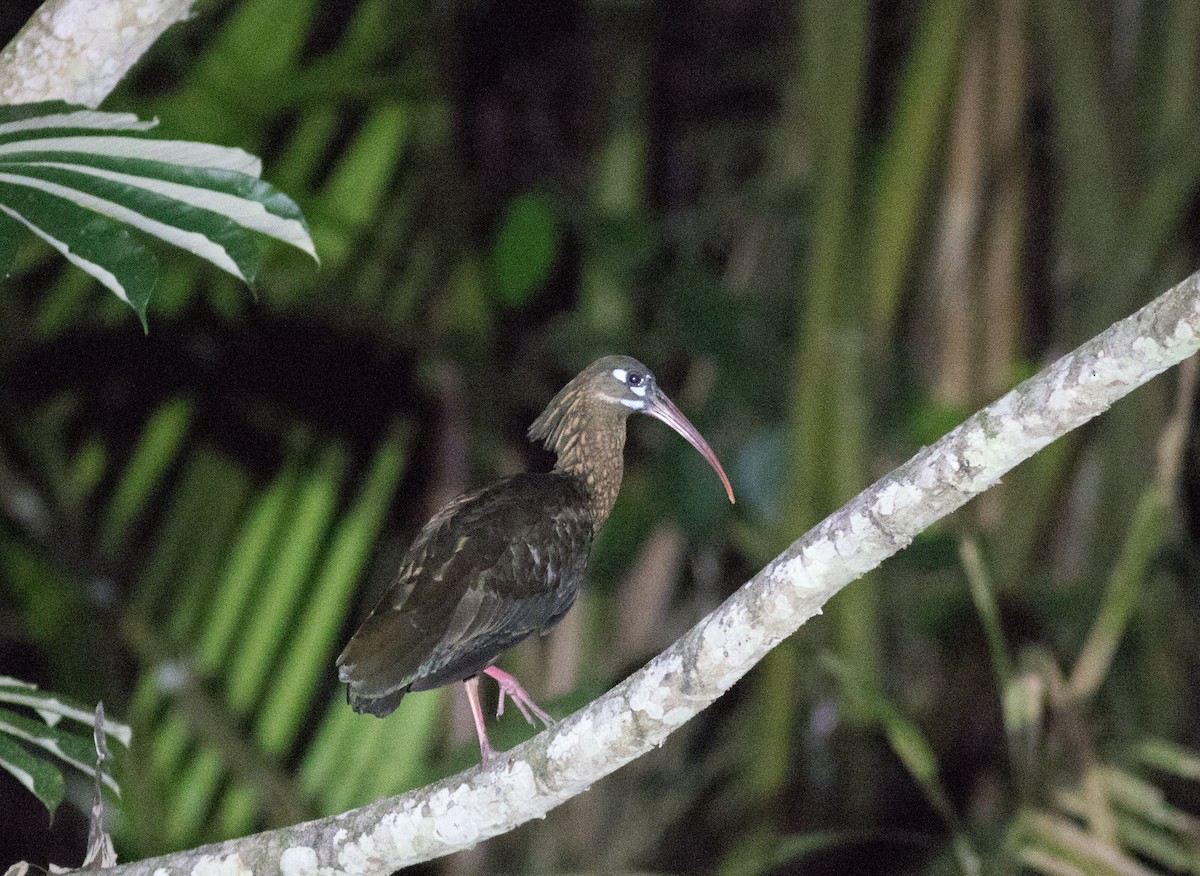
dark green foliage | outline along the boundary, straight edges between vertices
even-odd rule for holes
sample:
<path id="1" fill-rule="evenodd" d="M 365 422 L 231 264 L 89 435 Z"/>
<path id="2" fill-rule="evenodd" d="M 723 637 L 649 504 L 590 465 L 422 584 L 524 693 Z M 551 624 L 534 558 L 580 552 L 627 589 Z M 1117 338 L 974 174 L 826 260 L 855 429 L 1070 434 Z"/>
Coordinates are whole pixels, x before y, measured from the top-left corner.
<path id="1" fill-rule="evenodd" d="M 60 763 L 96 777 L 98 795 L 102 787 L 115 794 L 120 791 L 111 773 L 111 767 L 97 771 L 97 747 L 102 741 L 101 733 L 89 734 L 81 733 L 74 722 L 93 723 L 93 714 L 89 709 L 69 699 L 37 689 L 34 685 L 0 675 L 0 703 L 37 713 L 38 720 L 21 711 L 0 707 L 0 766 L 42 802 L 53 819 L 66 790 Z M 103 735 L 112 737 L 127 747 L 130 741 L 130 728 L 122 724 L 105 723 Z"/>
<path id="2" fill-rule="evenodd" d="M 0 432 L 0 646 L 6 672 L 105 706 L 134 727 L 115 838 L 125 859 L 364 804 L 476 762 L 457 692 L 412 694 L 388 720 L 353 714 L 336 682 L 333 659 L 387 584 L 404 549 L 432 511 L 453 494 L 550 460 L 523 433 L 564 380 L 602 353 L 642 358 L 715 447 L 739 494 L 730 510 L 700 459 L 667 430 L 631 423 L 624 490 L 596 546 L 586 588 L 557 633 L 502 658 L 552 714 L 564 715 L 688 628 L 811 523 L 1020 379 L 1185 274 L 1195 264 L 1200 168 L 1200 31 L 1196 3 L 911 3 L 452 4 L 214 1 L 163 38 L 106 107 L 161 121 L 156 135 L 262 154 L 267 178 L 304 210 L 322 269 L 276 246 L 258 250 L 217 217 L 190 212 L 257 288 L 171 247 L 92 249 L 76 204 L 28 207 L 124 277 L 156 268 L 150 338 L 133 331 L 127 307 L 0 213 Z M 1195 392 L 1172 375 L 1151 383 L 1077 434 L 1048 447 L 999 486 L 842 595 L 703 716 L 560 812 L 476 851 L 480 872 L 963 872 L 1023 873 L 1196 871 L 1197 712 L 1196 441 L 1187 436 Z M 256 177 L 226 173 L 223 183 L 280 217 L 299 220 Z M 134 173 L 193 184 L 194 172 L 125 160 Z M 502 749 L 529 734 L 519 716 L 505 715 L 492 740 Z"/>
<path id="3" fill-rule="evenodd" d="M 546 279 L 559 247 L 560 232 L 552 203 L 546 198 L 530 194 L 518 197 L 511 202 L 497 231 L 493 259 L 497 295 L 502 302 L 514 307 L 524 304 Z"/>
<path id="4" fill-rule="evenodd" d="M 21 226 L 29 229 L 131 306 L 146 328 L 146 309 L 158 278 L 158 261 L 142 241 L 143 236 L 156 237 L 199 255 L 253 285 L 261 262 L 261 243 L 252 231 L 284 240 L 315 256 L 305 220 L 294 202 L 258 178 L 260 162 L 243 152 L 199 143 L 155 141 L 145 134 L 153 125 L 127 115 L 94 112 L 57 102 L 0 108 L 0 210 L 11 222 L 0 223 L 0 270 L 8 270 Z"/>

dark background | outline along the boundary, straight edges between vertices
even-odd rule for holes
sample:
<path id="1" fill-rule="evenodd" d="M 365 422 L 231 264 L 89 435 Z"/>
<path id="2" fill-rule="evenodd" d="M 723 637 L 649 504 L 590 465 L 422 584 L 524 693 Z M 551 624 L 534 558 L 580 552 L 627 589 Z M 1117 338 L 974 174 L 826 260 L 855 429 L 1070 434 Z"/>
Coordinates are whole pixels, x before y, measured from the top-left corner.
<path id="1" fill-rule="evenodd" d="M 323 264 L 273 245 L 254 294 L 206 264 L 163 248 L 147 337 L 122 303 L 32 240 L 0 295 L 0 672 L 92 702 L 135 727 L 112 827 L 124 860 L 333 812 L 416 786 L 474 763 L 478 753 L 458 690 L 413 696 L 386 722 L 349 713 L 331 663 L 424 519 L 454 493 L 551 458 L 525 441 L 523 431 L 562 383 L 598 355 L 621 351 L 644 360 L 721 456 L 739 498 L 731 509 L 701 459 L 661 425 L 632 421 L 625 488 L 593 554 L 588 591 L 553 637 L 519 647 L 504 661 L 552 713 L 565 716 L 657 653 L 822 516 L 1021 379 L 1190 273 L 1200 238 L 1200 18 L 1190 3 L 1004 2 L 451 2 L 213 0 L 160 40 L 103 108 L 159 117 L 163 135 L 240 147 L 264 157 L 264 176 L 303 206 Z M 1127 839 L 1149 816 L 1114 796 L 1124 780 L 1148 782 L 1184 813 L 1200 811 L 1198 787 L 1145 753 L 1156 739 L 1198 747 L 1195 445 L 1185 443 L 1175 476 L 1155 456 L 1165 425 L 1188 426 L 1194 403 L 1168 374 L 1052 448 L 830 604 L 825 612 L 668 743 L 536 824 L 426 868 L 426 872 L 954 873 L 969 846 L 1000 873 L 1063 851 L 1076 829 L 1162 870 L 1164 859 Z M 55 821 L 7 775 L 0 775 L 0 862 L 78 864 L 85 844 L 89 783 L 76 775 Z M 1012 673 L 998 680 L 959 553 L 965 538 L 978 545 Z M 1055 692 L 1096 629 L 1120 644 L 1096 694 L 1076 701 Z M 1072 802 L 1091 777 L 1107 789 L 1118 838 Z M 1027 691 L 1041 710 L 1006 735 L 1001 703 Z M 1157 826 L 1155 836 L 1196 854 L 1198 830 Z M 504 748 L 529 735 L 517 716 L 505 715 L 492 739 Z M 10 36 L 37 4 L 8 2 L 0 16 Z M 1114 626 L 1096 620 L 1125 597 Z"/>

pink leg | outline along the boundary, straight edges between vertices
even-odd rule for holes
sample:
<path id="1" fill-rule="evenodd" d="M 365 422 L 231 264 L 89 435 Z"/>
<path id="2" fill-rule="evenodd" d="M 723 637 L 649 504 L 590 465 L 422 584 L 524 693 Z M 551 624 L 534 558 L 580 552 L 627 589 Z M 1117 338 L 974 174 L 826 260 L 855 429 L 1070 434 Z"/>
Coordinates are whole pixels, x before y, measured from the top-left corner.
<path id="1" fill-rule="evenodd" d="M 520 684 L 515 677 L 494 666 L 489 666 L 482 671 L 497 681 L 500 687 L 500 693 L 498 701 L 497 717 L 502 716 L 504 711 L 505 696 L 510 696 L 530 726 L 535 724 L 533 717 L 535 714 L 547 728 L 554 723 L 554 719 L 537 705 Z"/>
<path id="2" fill-rule="evenodd" d="M 473 717 L 481 751 L 481 758 L 483 766 L 487 766 L 494 753 L 487 736 L 482 709 L 478 693 L 479 679 L 477 675 L 463 681 L 468 698 Z"/>

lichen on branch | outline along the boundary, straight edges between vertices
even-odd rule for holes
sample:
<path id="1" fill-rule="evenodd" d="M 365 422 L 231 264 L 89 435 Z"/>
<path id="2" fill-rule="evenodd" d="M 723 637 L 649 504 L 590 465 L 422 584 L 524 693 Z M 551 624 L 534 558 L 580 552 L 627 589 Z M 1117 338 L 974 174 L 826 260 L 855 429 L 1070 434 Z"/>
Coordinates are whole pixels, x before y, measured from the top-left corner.
<path id="1" fill-rule="evenodd" d="M 843 587 L 906 546 L 918 534 L 1000 480 L 1004 474 L 1054 440 L 1095 417 L 1132 390 L 1200 349 L 1200 274 L 1194 275 L 1005 395 L 885 477 L 805 534 L 671 647 L 599 699 L 524 744 L 496 758 L 487 769 L 477 767 L 438 783 L 331 817 L 115 868 L 112 876 L 339 876 L 383 876 L 400 868 L 457 851 L 543 815 L 627 763 L 661 744 L 669 734 L 719 697 L 784 638 L 794 632 Z"/>
<path id="2" fill-rule="evenodd" d="M 160 35 L 171 25 L 187 17 L 194 0 L 47 0 L 0 53 L 0 103 L 11 104 L 58 100 L 95 109 Z"/>

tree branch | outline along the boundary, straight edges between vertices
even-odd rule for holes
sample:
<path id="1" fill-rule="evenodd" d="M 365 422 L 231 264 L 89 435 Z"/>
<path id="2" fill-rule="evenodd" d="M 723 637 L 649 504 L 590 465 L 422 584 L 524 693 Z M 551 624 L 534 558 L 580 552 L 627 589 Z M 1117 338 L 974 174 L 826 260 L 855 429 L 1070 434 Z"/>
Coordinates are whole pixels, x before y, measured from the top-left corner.
<path id="1" fill-rule="evenodd" d="M 671 732 L 713 702 L 779 642 L 816 614 L 839 589 L 908 545 L 916 535 L 997 482 L 1004 474 L 1047 444 L 1107 409 L 1112 403 L 1200 348 L 1200 274 L 1196 274 L 1013 390 L 882 479 L 797 541 L 676 643 L 598 700 L 519 747 L 497 757 L 486 770 L 478 767 L 423 788 L 335 816 L 114 868 L 111 876 L 211 876 L 253 873 L 265 876 L 374 876 L 463 849 L 543 815 L 626 763 L 661 744 Z"/>
<path id="2" fill-rule="evenodd" d="M 0 54 L 0 103 L 12 104 L 56 99 L 95 108 L 114 88 L 133 65 L 169 26 L 188 16 L 193 0 L 47 0 Z"/>

